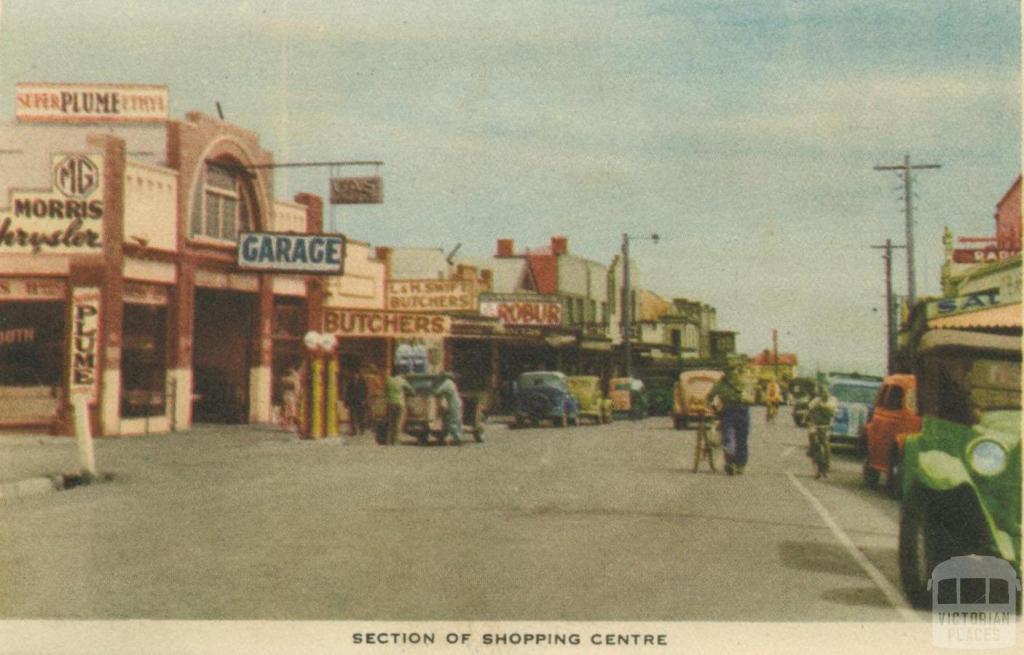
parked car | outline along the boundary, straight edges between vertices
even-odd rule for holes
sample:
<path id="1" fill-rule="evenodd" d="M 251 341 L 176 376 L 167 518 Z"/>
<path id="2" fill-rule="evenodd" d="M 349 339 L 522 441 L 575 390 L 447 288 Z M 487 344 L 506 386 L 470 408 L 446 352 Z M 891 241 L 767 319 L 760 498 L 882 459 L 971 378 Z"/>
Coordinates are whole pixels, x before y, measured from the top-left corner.
<path id="1" fill-rule="evenodd" d="M 546 420 L 563 427 L 579 423 L 579 408 L 576 400 L 569 391 L 567 378 L 562 372 L 545 371 L 523 372 L 517 379 L 513 403 L 514 418 L 513 427 L 521 427 L 529 423 L 536 425 Z"/>
<path id="2" fill-rule="evenodd" d="M 578 405 L 578 416 L 590 418 L 597 424 L 604 424 L 612 421 L 612 405 L 611 400 L 605 397 L 601 389 L 601 379 L 596 376 L 571 376 L 567 378 L 567 383 L 570 394 L 574 397 Z"/>
<path id="3" fill-rule="evenodd" d="M 918 413 L 916 377 L 909 374 L 897 374 L 885 378 L 877 394 L 872 417 L 866 425 L 862 449 L 866 457 L 863 467 L 863 479 L 868 486 L 875 487 L 882 473 L 886 475 L 886 489 L 892 497 L 899 497 L 902 487 L 902 466 L 904 441 L 907 435 L 921 430 L 921 419 Z"/>
<path id="4" fill-rule="evenodd" d="M 903 495 L 899 536 L 900 575 L 904 591 L 914 605 L 927 608 L 929 602 L 928 579 L 935 567 L 949 558 L 974 554 L 1001 558 L 1011 564 L 1019 576 L 1021 568 L 1021 339 L 1019 335 L 998 335 L 952 330 L 934 330 L 923 335 L 915 363 L 922 430 L 907 437 L 904 447 Z"/>
<path id="5" fill-rule="evenodd" d="M 804 377 L 796 377 L 791 380 L 788 387 L 788 394 L 793 404 L 792 416 L 795 425 L 799 427 L 806 427 L 807 423 L 808 406 L 814 394 L 817 383 L 814 378 Z"/>
<path id="6" fill-rule="evenodd" d="M 434 395 L 434 390 L 444 379 L 444 374 L 408 373 L 404 376 L 414 390 L 414 394 L 406 398 L 406 413 L 404 432 L 413 437 L 422 445 L 426 444 L 431 437 L 444 444 L 449 432 L 445 420 L 446 410 L 441 399 Z M 462 420 L 465 434 L 472 435 L 475 441 L 482 442 L 484 429 L 483 408 L 476 397 L 468 397 L 460 392 L 462 403 Z M 386 434 L 386 411 L 381 413 L 375 429 L 377 441 L 383 444 Z"/>
<path id="7" fill-rule="evenodd" d="M 634 378 L 624 377 L 610 379 L 609 388 L 609 396 L 611 400 L 613 409 L 613 415 L 618 418 L 628 418 L 638 420 L 646 417 L 648 411 L 644 381 Z"/>
<path id="8" fill-rule="evenodd" d="M 725 375 L 721 370 L 704 369 L 687 371 L 680 373 L 674 387 L 673 394 L 673 423 L 676 430 L 688 428 L 690 420 L 699 419 L 704 415 L 706 408 L 706 398 L 712 387 Z"/>
<path id="9" fill-rule="evenodd" d="M 830 394 L 835 397 L 838 407 L 833 419 L 830 431 L 830 440 L 833 446 L 838 445 L 856 446 L 866 424 L 871 418 L 876 395 L 881 385 L 881 378 L 852 376 L 831 376 L 828 383 Z"/>

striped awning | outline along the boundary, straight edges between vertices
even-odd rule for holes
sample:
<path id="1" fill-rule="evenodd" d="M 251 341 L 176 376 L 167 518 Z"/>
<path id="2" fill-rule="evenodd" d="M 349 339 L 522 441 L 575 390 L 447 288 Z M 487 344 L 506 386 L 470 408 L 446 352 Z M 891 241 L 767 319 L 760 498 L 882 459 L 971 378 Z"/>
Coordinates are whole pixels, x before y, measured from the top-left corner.
<path id="1" fill-rule="evenodd" d="M 1022 324 L 1021 317 L 1021 303 L 1015 303 L 978 311 L 932 319 L 927 323 L 930 329 L 1012 328 L 1021 328 Z"/>

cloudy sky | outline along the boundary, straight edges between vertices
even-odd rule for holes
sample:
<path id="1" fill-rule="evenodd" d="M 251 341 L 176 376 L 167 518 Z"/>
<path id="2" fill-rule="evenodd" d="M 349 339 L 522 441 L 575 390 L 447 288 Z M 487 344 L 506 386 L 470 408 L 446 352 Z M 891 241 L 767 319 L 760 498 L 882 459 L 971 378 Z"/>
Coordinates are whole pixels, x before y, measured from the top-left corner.
<path id="1" fill-rule="evenodd" d="M 12 119 L 14 85 L 20 81 L 149 83 L 169 86 L 173 117 L 195 109 L 215 115 L 218 101 L 228 119 L 257 132 L 279 161 L 372 159 L 384 161 L 385 204 L 333 210 L 340 230 L 378 245 L 461 247 L 463 255 L 490 255 L 498 237 L 514 238 L 519 246 L 544 246 L 552 234 L 566 234 L 572 252 L 605 263 L 618 251 L 622 234 L 660 233 L 661 243 L 635 242 L 641 285 L 663 295 L 701 299 L 718 308 L 719 328 L 740 331 L 739 349 L 753 353 L 770 344 L 771 328 L 779 328 L 781 349 L 798 353 L 803 366 L 880 372 L 884 364 L 884 264 L 872 244 L 903 241 L 901 186 L 895 173 L 875 172 L 874 165 L 901 163 L 904 155 L 943 167 L 916 175 L 918 294 L 937 293 L 943 225 L 960 235 L 991 235 L 993 207 L 1021 170 L 1021 24 L 1018 0 L 720 0 L 601 1 L 509 0 L 505 2 L 284 0 L 203 2 L 2 0 L 0 7 L 0 121 Z M 278 176 L 276 194 L 284 199 L 301 190 L 326 194 L 328 170 L 306 168 Z M 896 263 L 897 293 L 907 290 L 902 254 Z"/>

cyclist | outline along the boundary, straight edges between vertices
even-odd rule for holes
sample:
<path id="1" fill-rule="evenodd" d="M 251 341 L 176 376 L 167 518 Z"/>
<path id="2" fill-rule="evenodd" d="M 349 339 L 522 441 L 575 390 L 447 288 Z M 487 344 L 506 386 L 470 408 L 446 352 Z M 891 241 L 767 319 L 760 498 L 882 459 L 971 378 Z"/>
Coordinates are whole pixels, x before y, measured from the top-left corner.
<path id="1" fill-rule="evenodd" d="M 779 386 L 775 379 L 771 378 L 768 383 L 765 390 L 766 421 L 773 421 L 778 412 L 778 407 L 782 400 L 782 394 Z"/>
<path id="2" fill-rule="evenodd" d="M 818 389 L 816 398 L 812 399 L 808 407 L 808 421 L 811 427 L 808 437 L 809 441 L 808 455 L 812 460 L 815 467 L 815 479 L 827 478 L 830 468 L 831 453 L 830 438 L 830 430 L 833 418 L 838 408 L 837 401 L 830 395 L 827 386 L 821 385 Z"/>

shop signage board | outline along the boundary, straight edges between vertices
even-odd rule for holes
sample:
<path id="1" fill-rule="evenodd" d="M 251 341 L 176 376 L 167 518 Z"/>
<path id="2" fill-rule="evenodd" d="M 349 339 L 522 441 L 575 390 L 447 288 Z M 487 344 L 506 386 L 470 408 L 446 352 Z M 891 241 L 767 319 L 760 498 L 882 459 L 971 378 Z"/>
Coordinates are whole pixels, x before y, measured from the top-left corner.
<path id="1" fill-rule="evenodd" d="M 330 204 L 381 204 L 383 200 L 383 191 L 382 180 L 380 176 L 367 176 L 363 177 L 330 178 Z"/>
<path id="2" fill-rule="evenodd" d="M 561 300 L 556 296 L 521 294 L 489 294 L 480 294 L 479 305 L 481 316 L 497 318 L 503 326 L 532 326 L 555 327 L 562 325 L 563 310 Z"/>
<path id="3" fill-rule="evenodd" d="M 51 172 L 52 187 L 48 190 L 26 191 L 13 189 L 10 194 L 10 206 L 0 210 L 0 254 L 66 255 L 73 254 L 102 254 L 103 240 L 103 156 L 95 153 L 64 153 L 52 155 Z"/>
<path id="4" fill-rule="evenodd" d="M 1021 250 L 990 248 L 977 248 L 973 249 L 953 249 L 953 261 L 956 263 L 977 264 L 988 263 L 1006 260 L 1014 256 L 1020 255 Z"/>
<path id="5" fill-rule="evenodd" d="M 89 403 L 95 403 L 97 396 L 99 373 L 99 358 L 100 296 L 101 290 L 97 287 L 74 287 L 72 291 L 70 310 L 70 341 L 69 390 L 72 395 L 80 394 L 85 395 Z"/>
<path id="6" fill-rule="evenodd" d="M 18 121 L 34 122 L 78 123 L 114 123 L 160 122 L 168 120 L 168 91 L 167 86 L 122 84 L 38 83 L 18 83 L 15 89 L 15 116 Z"/>
<path id="7" fill-rule="evenodd" d="M 451 336 L 451 320 L 448 316 L 437 314 L 379 311 L 373 310 L 324 308 L 323 331 L 343 337 L 382 338 L 402 338 L 407 339 Z"/>
<path id="8" fill-rule="evenodd" d="M 343 274 L 346 242 L 344 236 L 339 234 L 303 234 L 264 232 L 244 232 L 239 235 L 237 253 L 237 264 L 240 269 L 254 271 L 317 274 Z"/>
<path id="9" fill-rule="evenodd" d="M 421 312 L 472 311 L 476 309 L 476 286 L 472 281 L 458 280 L 389 280 L 387 284 L 387 297 L 386 306 L 388 310 L 397 311 Z"/>
<path id="10" fill-rule="evenodd" d="M 1006 303 L 1001 300 L 1000 290 L 995 289 L 967 294 L 951 298 L 947 298 L 929 302 L 926 308 L 926 318 L 930 320 L 935 318 L 955 315 L 992 308 Z"/>
<path id="11" fill-rule="evenodd" d="M 66 286 L 64 281 L 59 279 L 37 278 L 9 278 L 0 280 L 0 300 L 7 301 L 58 301 L 63 302 L 66 298 Z"/>

